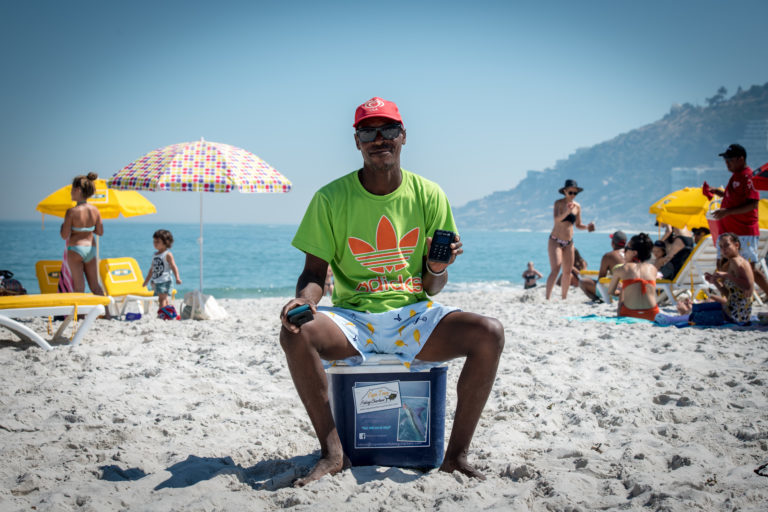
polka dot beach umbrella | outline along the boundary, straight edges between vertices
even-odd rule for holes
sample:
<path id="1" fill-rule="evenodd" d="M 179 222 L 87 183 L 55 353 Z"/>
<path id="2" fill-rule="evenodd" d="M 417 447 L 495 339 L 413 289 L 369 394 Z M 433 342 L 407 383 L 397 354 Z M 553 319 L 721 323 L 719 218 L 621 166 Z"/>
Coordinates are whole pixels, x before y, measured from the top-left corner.
<path id="1" fill-rule="evenodd" d="M 127 190 L 200 192 L 200 293 L 203 288 L 203 192 L 217 192 L 228 193 L 235 190 L 244 193 L 288 193 L 292 186 L 291 181 L 257 156 L 243 149 L 226 144 L 206 141 L 202 138 L 200 141 L 180 143 L 157 149 L 132 162 L 113 175 L 108 181 L 109 188 Z"/>

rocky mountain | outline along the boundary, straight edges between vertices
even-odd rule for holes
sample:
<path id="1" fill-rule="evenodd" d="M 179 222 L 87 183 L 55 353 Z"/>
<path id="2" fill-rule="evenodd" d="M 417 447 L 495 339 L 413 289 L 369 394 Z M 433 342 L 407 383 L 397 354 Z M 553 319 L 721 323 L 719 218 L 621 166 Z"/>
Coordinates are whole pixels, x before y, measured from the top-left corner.
<path id="1" fill-rule="evenodd" d="M 768 83 L 739 91 L 729 99 L 725 97 L 727 91 L 723 87 L 711 98 L 707 98 L 707 106 L 675 105 L 662 119 L 591 147 L 580 149 L 551 168 L 540 171 L 531 171 L 514 189 L 497 192 L 453 210 L 459 227 L 546 230 L 552 227 L 552 205 L 566 178 L 576 179 L 587 192 L 578 198 L 584 207 L 585 221 L 594 220 L 599 230 L 623 228 L 649 229 L 654 220 L 647 210 L 652 201 L 675 189 L 671 185 L 680 183 L 681 169 L 694 169 L 684 186 L 700 186 L 695 170 L 724 166 L 715 155 L 731 143 L 740 141 L 748 150 L 748 164 L 756 167 L 768 161 Z"/>

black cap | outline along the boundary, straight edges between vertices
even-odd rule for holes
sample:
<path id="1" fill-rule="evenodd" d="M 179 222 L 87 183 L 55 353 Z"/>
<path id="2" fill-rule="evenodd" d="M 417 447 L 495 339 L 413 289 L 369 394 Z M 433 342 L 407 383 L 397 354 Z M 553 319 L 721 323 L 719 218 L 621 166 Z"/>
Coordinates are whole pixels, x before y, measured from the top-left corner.
<path id="1" fill-rule="evenodd" d="M 718 155 L 718 156 L 726 158 L 733 158 L 744 157 L 746 160 L 747 154 L 745 148 L 739 144 L 730 144 L 726 150 Z"/>
<path id="2" fill-rule="evenodd" d="M 654 246 L 657 247 L 666 248 L 666 246 L 665 242 L 660 240 L 656 240 L 654 243 Z"/>

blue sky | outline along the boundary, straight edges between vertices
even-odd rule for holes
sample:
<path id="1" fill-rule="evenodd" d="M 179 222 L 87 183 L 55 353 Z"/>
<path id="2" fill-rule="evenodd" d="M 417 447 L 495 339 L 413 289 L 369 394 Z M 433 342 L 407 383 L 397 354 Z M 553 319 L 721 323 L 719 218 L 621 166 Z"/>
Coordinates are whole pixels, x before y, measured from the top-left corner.
<path id="1" fill-rule="evenodd" d="M 316 2 L 24 1 L 0 0 L 0 51 L 3 73 L 0 82 L 0 139 L 2 143 L 0 220 L 40 219 L 34 205 L 52 191 L 71 182 L 72 177 L 90 169 L 107 178 L 151 149 L 200 138 L 239 146 L 257 154 L 292 180 L 295 189 L 287 195 L 205 194 L 205 222 L 298 223 L 313 192 L 323 184 L 362 165 L 351 127 L 355 106 L 376 95 L 398 102 L 408 131 L 402 166 L 440 183 L 455 206 L 513 186 L 530 170 L 547 169 L 580 147 L 590 146 L 661 118 L 675 102 L 701 104 L 722 85 L 730 91 L 768 82 L 768 46 L 764 39 L 768 2 L 697 0 L 484 2 Z M 135 219 L 155 223 L 198 220 L 198 196 L 190 193 L 144 193 L 158 208 L 157 216 Z"/>

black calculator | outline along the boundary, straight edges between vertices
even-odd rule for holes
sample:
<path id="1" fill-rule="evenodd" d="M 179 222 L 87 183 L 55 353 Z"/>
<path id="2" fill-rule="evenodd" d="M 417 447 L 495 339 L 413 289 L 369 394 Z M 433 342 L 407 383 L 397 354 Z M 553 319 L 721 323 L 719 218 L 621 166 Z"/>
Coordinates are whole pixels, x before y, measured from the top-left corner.
<path id="1" fill-rule="evenodd" d="M 428 256 L 428 260 L 445 263 L 449 262 L 453 251 L 449 245 L 455 241 L 455 233 L 443 230 L 435 230 L 432 239 L 430 250 Z"/>

